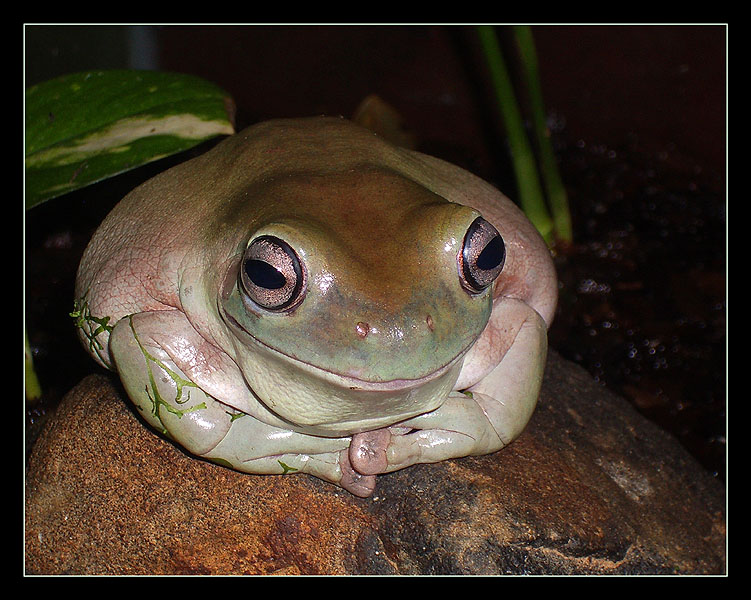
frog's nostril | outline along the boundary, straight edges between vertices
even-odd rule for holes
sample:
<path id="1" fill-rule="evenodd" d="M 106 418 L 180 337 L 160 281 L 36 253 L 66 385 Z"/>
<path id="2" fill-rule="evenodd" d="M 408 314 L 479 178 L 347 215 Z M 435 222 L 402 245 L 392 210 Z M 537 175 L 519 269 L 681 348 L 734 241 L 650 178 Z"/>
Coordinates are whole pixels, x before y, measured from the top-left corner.
<path id="1" fill-rule="evenodd" d="M 434 323 L 431 315 L 429 313 L 426 318 L 426 322 L 428 327 L 430 330 L 430 331 L 434 331 Z"/>

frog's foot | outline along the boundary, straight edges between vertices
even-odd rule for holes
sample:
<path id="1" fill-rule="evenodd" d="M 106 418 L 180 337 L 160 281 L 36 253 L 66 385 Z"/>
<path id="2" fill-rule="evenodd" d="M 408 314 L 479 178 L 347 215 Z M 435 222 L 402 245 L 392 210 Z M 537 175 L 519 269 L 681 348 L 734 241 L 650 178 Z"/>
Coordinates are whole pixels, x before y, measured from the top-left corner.
<path id="1" fill-rule="evenodd" d="M 376 478 L 375 474 L 365 474 L 361 471 L 353 467 L 350 454 L 351 447 L 341 451 L 340 456 L 341 478 L 339 485 L 354 495 L 361 497 L 369 497 L 373 492 L 376 485 Z"/>
<path id="2" fill-rule="evenodd" d="M 349 463 L 358 472 L 364 474 L 378 474 L 386 471 L 388 466 L 387 449 L 391 441 L 391 434 L 388 429 L 378 429 L 353 435 L 348 454 Z"/>

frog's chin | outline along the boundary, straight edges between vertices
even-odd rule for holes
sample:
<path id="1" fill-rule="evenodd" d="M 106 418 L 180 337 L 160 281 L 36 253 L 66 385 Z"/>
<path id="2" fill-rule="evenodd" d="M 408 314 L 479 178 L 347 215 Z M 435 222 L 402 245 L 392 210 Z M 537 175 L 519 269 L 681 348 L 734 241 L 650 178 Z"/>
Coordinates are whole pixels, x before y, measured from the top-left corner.
<path id="1" fill-rule="evenodd" d="M 415 378 L 376 382 L 362 380 L 351 374 L 338 373 L 297 360 L 265 345 L 241 328 L 235 328 L 236 338 L 235 357 L 249 386 L 261 402 L 273 413 L 292 426 L 295 430 L 314 435 L 339 436 L 385 427 L 438 408 L 454 388 L 463 364 L 465 352 L 426 375 Z"/>
<path id="2" fill-rule="evenodd" d="M 316 435 L 339 436 L 386 427 L 438 408 L 445 400 L 454 387 L 463 363 L 462 357 L 426 376 L 411 380 L 397 380 L 374 383 L 335 373 L 306 364 L 282 355 L 270 355 L 265 364 L 287 380 L 287 386 L 266 386 L 262 383 L 252 387 L 268 408 L 301 431 Z M 249 368 L 257 370 L 258 364 Z"/>

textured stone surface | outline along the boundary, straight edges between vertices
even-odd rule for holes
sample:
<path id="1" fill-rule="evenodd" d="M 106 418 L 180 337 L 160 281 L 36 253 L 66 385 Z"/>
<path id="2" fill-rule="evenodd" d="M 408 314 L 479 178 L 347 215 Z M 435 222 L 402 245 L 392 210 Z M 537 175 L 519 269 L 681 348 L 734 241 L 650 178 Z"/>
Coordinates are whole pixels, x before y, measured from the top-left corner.
<path id="1" fill-rule="evenodd" d="M 26 506 L 26 573 L 127 574 L 410 574 L 723 573 L 725 569 L 724 486 L 706 473 L 673 439 L 637 414 L 627 403 L 594 382 L 586 373 L 551 352 L 540 404 L 527 429 L 512 445 L 494 455 L 417 466 L 379 478 L 375 496 L 363 500 L 309 476 L 250 476 L 194 459 L 141 425 L 118 389 L 102 376 L 90 376 L 67 396 L 34 449 L 27 473 Z"/>

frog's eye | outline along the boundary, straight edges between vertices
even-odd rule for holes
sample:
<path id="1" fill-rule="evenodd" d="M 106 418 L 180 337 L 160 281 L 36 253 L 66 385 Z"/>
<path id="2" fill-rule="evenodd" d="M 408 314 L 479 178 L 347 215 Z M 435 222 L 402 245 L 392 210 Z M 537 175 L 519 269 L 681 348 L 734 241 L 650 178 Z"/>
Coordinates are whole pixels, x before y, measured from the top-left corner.
<path id="1" fill-rule="evenodd" d="M 264 235 L 257 238 L 250 243 L 245 251 L 240 272 L 240 280 L 242 287 L 252 301 L 267 310 L 278 311 L 288 309 L 294 305 L 302 298 L 304 290 L 304 273 L 300 260 L 294 250 L 284 241 L 276 237 Z"/>
<path id="2" fill-rule="evenodd" d="M 470 226 L 465 236 L 462 249 L 457 258 L 458 262 L 460 279 L 463 287 L 472 293 L 479 293 L 491 285 L 503 269 L 505 258 L 505 244 L 500 234 L 493 225 L 479 216 Z"/>

